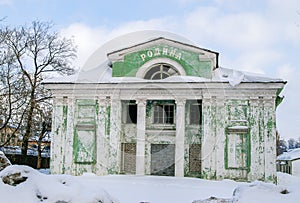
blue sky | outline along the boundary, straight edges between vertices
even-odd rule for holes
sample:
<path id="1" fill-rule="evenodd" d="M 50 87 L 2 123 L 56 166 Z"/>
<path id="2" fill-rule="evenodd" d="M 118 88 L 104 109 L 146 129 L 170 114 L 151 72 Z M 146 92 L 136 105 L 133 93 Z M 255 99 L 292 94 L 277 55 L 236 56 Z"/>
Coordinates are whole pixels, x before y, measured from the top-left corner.
<path id="1" fill-rule="evenodd" d="M 79 0 L 0 0 L 0 18 L 6 17 L 2 24 L 8 25 L 21 25 L 32 22 L 33 20 L 52 21 L 55 25 L 55 29 L 59 30 L 63 35 L 69 37 L 73 36 L 78 47 L 78 64 L 82 65 L 89 56 L 106 41 L 118 36 L 129 32 L 147 29 L 154 29 L 172 32 L 183 36 L 191 40 L 198 46 L 220 52 L 220 65 L 223 67 L 266 74 L 271 77 L 278 77 L 288 81 L 283 93 L 285 100 L 279 107 L 277 113 L 278 129 L 282 137 L 287 138 L 291 137 L 300 138 L 300 96 L 299 91 L 300 79 L 298 60 L 300 56 L 300 0 L 294 0 L 180 0 L 149 0 L 145 1 L 139 0 L 111 0 L 107 1 L 93 0 L 89 1 Z"/>

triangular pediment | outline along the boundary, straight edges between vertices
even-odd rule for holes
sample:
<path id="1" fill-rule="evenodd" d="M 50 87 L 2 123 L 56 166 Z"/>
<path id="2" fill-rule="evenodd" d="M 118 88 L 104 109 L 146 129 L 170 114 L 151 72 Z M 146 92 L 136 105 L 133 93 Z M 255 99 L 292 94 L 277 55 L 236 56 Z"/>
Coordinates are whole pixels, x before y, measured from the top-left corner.
<path id="1" fill-rule="evenodd" d="M 147 63 L 152 65 L 156 63 L 178 64 L 176 66 L 181 68 L 186 74 L 183 75 L 198 76 L 207 78 L 211 78 L 211 73 L 214 69 L 218 67 L 218 53 L 216 52 L 194 46 L 194 45 L 184 43 L 166 38 L 161 37 L 152 40 L 129 47 L 112 52 L 108 54 L 108 58 L 112 64 L 113 72 L 113 77 L 140 77 L 138 72 L 141 67 L 147 70 Z"/>

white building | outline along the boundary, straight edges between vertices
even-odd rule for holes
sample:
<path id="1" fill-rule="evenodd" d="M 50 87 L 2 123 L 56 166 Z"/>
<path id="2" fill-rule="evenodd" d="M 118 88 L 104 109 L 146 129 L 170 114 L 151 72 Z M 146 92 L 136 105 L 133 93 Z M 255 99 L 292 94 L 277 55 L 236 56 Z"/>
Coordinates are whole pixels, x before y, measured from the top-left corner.
<path id="1" fill-rule="evenodd" d="M 189 41 L 169 33 L 146 31 L 128 34 L 110 41 L 93 54 L 78 75 L 66 78 L 47 81 L 45 85 L 53 92 L 54 100 L 53 123 L 52 127 L 51 172 L 79 175 L 85 172 L 92 172 L 99 175 L 114 174 L 164 175 L 179 176 L 193 176 L 211 179 L 222 179 L 227 178 L 243 180 L 251 180 L 258 179 L 268 181 L 276 181 L 276 124 L 275 111 L 280 99 L 278 95 L 284 86 L 285 81 L 219 67 L 218 53 L 198 47 Z"/>
<path id="2" fill-rule="evenodd" d="M 287 173 L 295 176 L 299 176 L 300 178 L 300 148 L 296 148 L 285 152 L 277 157 L 277 170 L 281 172 Z"/>

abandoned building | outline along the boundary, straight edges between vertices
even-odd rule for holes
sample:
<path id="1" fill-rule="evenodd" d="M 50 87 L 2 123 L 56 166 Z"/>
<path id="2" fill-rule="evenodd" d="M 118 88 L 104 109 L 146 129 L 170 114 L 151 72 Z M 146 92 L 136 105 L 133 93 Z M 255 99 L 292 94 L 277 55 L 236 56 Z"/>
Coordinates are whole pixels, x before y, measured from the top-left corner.
<path id="1" fill-rule="evenodd" d="M 91 56 L 77 75 L 45 81 L 45 86 L 52 91 L 54 99 L 51 152 L 51 173 L 61 173 L 79 175 L 85 172 L 92 172 L 98 175 L 119 174 L 182 176 L 202 177 L 208 179 L 223 179 L 227 178 L 248 181 L 257 180 L 276 182 L 276 108 L 282 99 L 278 97 L 286 82 L 282 80 L 219 67 L 219 53 L 198 47 L 188 40 L 170 33 L 155 31 L 141 31 L 116 38 L 106 43 Z"/>

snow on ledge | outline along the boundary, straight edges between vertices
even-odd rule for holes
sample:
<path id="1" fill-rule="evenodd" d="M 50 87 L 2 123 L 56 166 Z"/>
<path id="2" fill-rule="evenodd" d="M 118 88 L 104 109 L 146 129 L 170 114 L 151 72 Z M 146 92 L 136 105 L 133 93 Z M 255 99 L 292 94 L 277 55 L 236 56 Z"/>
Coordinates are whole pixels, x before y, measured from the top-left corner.
<path id="1" fill-rule="evenodd" d="M 100 83 L 133 83 L 137 82 L 154 83 L 172 82 L 181 83 L 198 83 L 221 82 L 228 82 L 231 86 L 235 86 L 243 82 L 258 82 L 262 83 L 273 82 L 285 82 L 281 79 L 275 78 L 270 78 L 263 75 L 251 73 L 244 72 L 231 69 L 221 68 L 221 67 L 214 70 L 211 79 L 201 77 L 193 76 L 171 76 L 167 78 L 160 80 L 149 80 L 136 77 L 112 77 L 112 70 L 108 65 L 104 63 L 96 68 L 86 71 L 82 71 L 74 75 L 64 77 L 48 79 L 44 81 L 45 84 L 49 83 L 51 84 L 56 83 L 60 84 L 67 83 Z"/>

